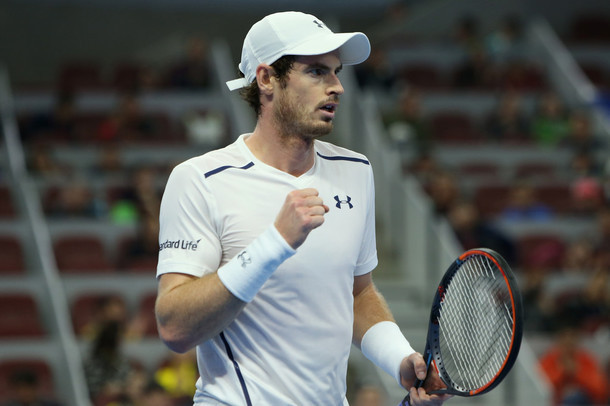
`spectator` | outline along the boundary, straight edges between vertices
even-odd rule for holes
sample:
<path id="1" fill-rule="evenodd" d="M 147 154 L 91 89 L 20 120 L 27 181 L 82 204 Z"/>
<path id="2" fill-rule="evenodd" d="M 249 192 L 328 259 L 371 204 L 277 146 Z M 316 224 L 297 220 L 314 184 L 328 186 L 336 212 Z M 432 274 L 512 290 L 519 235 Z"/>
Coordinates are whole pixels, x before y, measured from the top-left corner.
<path id="1" fill-rule="evenodd" d="M 562 262 L 562 268 L 564 272 L 578 274 L 590 274 L 594 268 L 595 262 L 595 248 L 593 242 L 587 238 L 579 238 L 569 243 Z"/>
<path id="2" fill-rule="evenodd" d="M 130 177 L 130 182 L 128 186 L 120 188 L 112 199 L 110 211 L 113 219 L 117 222 L 121 222 L 134 223 L 145 217 L 150 216 L 154 218 L 158 218 L 162 191 L 157 186 L 156 182 L 157 178 L 155 170 L 147 166 L 142 166 L 134 170 Z M 127 218 L 122 217 L 126 212 Z"/>
<path id="3" fill-rule="evenodd" d="M 585 111 L 575 111 L 570 115 L 569 122 L 569 126 L 567 136 L 562 139 L 560 143 L 561 147 L 566 148 L 574 152 L 588 152 L 593 153 L 604 147 L 604 143 L 602 141 L 595 133 L 593 129 L 590 117 Z"/>
<path id="4" fill-rule="evenodd" d="M 527 182 L 517 182 L 511 186 L 506 205 L 500 215 L 502 219 L 510 221 L 550 221 L 554 216 L 552 210 L 545 204 L 540 201 L 537 195 L 537 191 L 533 185 Z"/>
<path id="5" fill-rule="evenodd" d="M 80 328 L 77 334 L 82 338 L 93 340 L 100 334 L 100 330 L 109 323 L 117 323 L 124 325 L 128 318 L 128 312 L 125 302 L 121 296 L 108 294 L 110 295 L 103 295 L 96 304 L 92 318 Z"/>
<path id="6" fill-rule="evenodd" d="M 393 142 L 398 146 L 407 147 L 420 151 L 429 149 L 431 142 L 431 138 L 430 131 L 421 109 L 421 96 L 418 90 L 408 89 L 403 92 L 400 97 L 397 109 L 388 114 L 384 118 L 384 123 Z"/>
<path id="7" fill-rule="evenodd" d="M 539 332 L 545 334 L 550 333 L 558 321 L 556 305 L 553 297 L 549 294 L 546 284 L 549 270 L 547 265 L 543 263 L 538 264 L 530 262 L 522 269 L 522 280 L 521 284 L 524 313 L 524 330 L 530 332 Z"/>
<path id="8" fill-rule="evenodd" d="M 597 161 L 593 152 L 585 150 L 575 152 L 570 162 L 569 171 L 569 177 L 576 178 L 597 177 L 601 176 L 601 168 Z"/>
<path id="9" fill-rule="evenodd" d="M 396 73 L 387 58 L 387 51 L 382 47 L 373 47 L 369 58 L 361 64 L 354 67 L 357 82 L 361 88 L 387 92 L 392 91 L 396 81 Z"/>
<path id="10" fill-rule="evenodd" d="M 122 354 L 121 349 L 123 338 L 123 327 L 122 323 L 115 321 L 108 321 L 102 325 L 93 341 L 91 353 L 84 361 L 85 376 L 91 397 L 94 402 L 99 399 L 111 399 L 125 396 L 126 387 L 126 383 L 132 371 L 132 366 L 129 360 Z"/>
<path id="11" fill-rule="evenodd" d="M 497 74 L 487 55 L 483 49 L 474 49 L 464 57 L 463 61 L 457 66 L 453 76 L 453 85 L 458 89 L 493 89 L 497 82 Z"/>
<path id="12" fill-rule="evenodd" d="M 554 345 L 540 358 L 540 365 L 552 385 L 554 405 L 594 405 L 604 403 L 607 398 L 606 377 L 594 354 L 580 346 L 581 333 L 576 326 L 568 321 L 559 331 Z"/>
<path id="13" fill-rule="evenodd" d="M 153 140 L 159 136 L 159 129 L 153 119 L 142 112 L 140 103 L 134 93 L 124 93 L 120 98 L 119 102 L 114 112 L 105 120 L 99 126 L 97 132 L 97 140 L 104 143 L 120 141 L 119 142 L 145 140 L 149 141 Z"/>
<path id="14" fill-rule="evenodd" d="M 152 379 L 145 387 L 141 395 L 133 404 L 133 406 L 187 406 L 186 402 L 183 403 L 174 401 L 168 393 L 163 389 L 164 388 Z M 190 399 L 189 405 L 192 405 L 192 399 Z"/>
<path id="15" fill-rule="evenodd" d="M 108 143 L 110 144 L 105 144 L 101 147 L 98 160 L 93 167 L 91 173 L 94 177 L 123 177 L 125 173 L 125 167 L 122 160 L 121 151 L 118 143 Z"/>
<path id="16" fill-rule="evenodd" d="M 518 92 L 510 91 L 503 94 L 500 98 L 497 106 L 488 118 L 486 125 L 487 135 L 491 141 L 503 143 L 517 142 L 521 142 L 530 140 L 530 135 L 529 124 L 527 116 L 523 110 L 521 97 Z"/>
<path id="17" fill-rule="evenodd" d="M 539 145 L 550 147 L 557 145 L 567 135 L 569 126 L 568 115 L 567 111 L 558 95 L 553 92 L 548 92 L 542 95 L 538 103 L 537 108 L 533 115 L 532 122 L 532 135 L 534 139 Z"/>
<path id="18" fill-rule="evenodd" d="M 106 209 L 105 204 L 102 199 L 97 198 L 84 179 L 75 179 L 71 182 L 60 186 L 55 189 L 51 189 L 46 197 L 44 205 L 46 214 L 53 219 L 81 218 L 99 219 L 104 217 L 106 213 Z"/>
<path id="19" fill-rule="evenodd" d="M 35 116 L 22 122 L 20 130 L 21 136 L 24 142 L 28 144 L 33 142 L 66 141 L 74 141 L 77 137 L 77 116 L 75 98 L 71 92 L 61 92 L 58 95 L 52 110 Z"/>
<path id="20" fill-rule="evenodd" d="M 496 64 L 504 64 L 515 56 L 515 50 L 522 42 L 522 23 L 518 15 L 510 15 L 503 18 L 498 27 L 490 32 L 485 38 L 485 48 L 492 61 Z"/>
<path id="21" fill-rule="evenodd" d="M 209 60 L 208 49 L 208 44 L 203 38 L 193 37 L 188 40 L 186 50 L 186 54 L 183 59 L 170 68 L 168 82 L 171 87 L 187 90 L 200 90 L 210 87 L 211 81 L 211 64 Z"/>
<path id="22" fill-rule="evenodd" d="M 142 269 L 147 269 L 154 270 L 158 259 L 159 245 L 158 237 L 159 229 L 158 218 L 150 215 L 145 215 L 138 220 L 138 229 L 135 237 L 128 240 L 119 254 L 118 262 L 118 267 L 123 270 Z"/>
<path id="23" fill-rule="evenodd" d="M 155 372 L 154 377 L 157 383 L 177 402 L 191 400 L 195 393 L 195 388 L 192 383 L 198 379 L 198 371 L 196 361 L 196 356 L 194 351 L 190 351 L 182 354 L 176 353 L 172 353 Z"/>
<path id="24" fill-rule="evenodd" d="M 47 143 L 35 143 L 27 150 L 28 154 L 28 170 L 30 174 L 45 177 L 60 177 L 70 173 L 70 169 L 68 165 L 61 164 L 52 154 L 52 151 Z"/>
<path id="25" fill-rule="evenodd" d="M 484 247 L 492 249 L 501 254 L 509 264 L 515 264 L 516 255 L 514 242 L 510 238 L 487 222 L 481 219 L 474 204 L 468 201 L 455 202 L 449 209 L 448 214 L 448 220 L 453 229 L 458 240 L 464 249 L 468 249 Z"/>
<path id="26" fill-rule="evenodd" d="M 61 406 L 61 403 L 41 395 L 40 383 L 36 374 L 28 369 L 21 369 L 14 372 L 9 378 L 9 383 L 12 390 L 13 397 L 5 403 L 2 403 L 2 406 Z"/>
<path id="27" fill-rule="evenodd" d="M 572 208 L 572 214 L 578 216 L 589 217 L 595 215 L 602 207 L 604 203 L 603 198 L 603 191 L 600 183 L 597 178 L 591 177 L 583 177 L 577 179 L 571 183 L 570 188 Z"/>
<path id="28" fill-rule="evenodd" d="M 457 202 L 460 197 L 460 189 L 454 175 L 447 171 L 442 170 L 436 173 L 431 178 L 428 187 L 428 192 L 433 204 L 435 214 L 438 216 L 446 216 Z"/>

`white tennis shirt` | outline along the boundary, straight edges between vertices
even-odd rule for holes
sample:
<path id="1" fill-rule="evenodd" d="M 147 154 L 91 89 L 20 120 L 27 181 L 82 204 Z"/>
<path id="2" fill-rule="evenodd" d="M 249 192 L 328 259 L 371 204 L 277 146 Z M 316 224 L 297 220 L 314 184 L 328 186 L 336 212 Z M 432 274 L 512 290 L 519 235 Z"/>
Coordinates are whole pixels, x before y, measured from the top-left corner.
<path id="1" fill-rule="evenodd" d="M 353 325 L 353 277 L 371 272 L 377 264 L 375 233 L 373 172 L 367 159 L 362 155 L 326 142 L 315 140 L 315 165 L 306 173 L 296 178 L 256 159 L 244 142 L 245 134 L 231 145 L 182 162 L 171 173 L 162 199 L 160 219 L 160 248 L 157 276 L 171 272 L 200 276 L 213 272 L 230 260 L 273 223 L 288 193 L 293 190 L 314 187 L 329 209 L 323 225 L 312 231 L 302 246 L 274 272 L 255 297 L 220 335 L 197 345 L 198 368 L 200 373 L 195 398 L 196 405 L 345 405 L 346 375 Z"/>

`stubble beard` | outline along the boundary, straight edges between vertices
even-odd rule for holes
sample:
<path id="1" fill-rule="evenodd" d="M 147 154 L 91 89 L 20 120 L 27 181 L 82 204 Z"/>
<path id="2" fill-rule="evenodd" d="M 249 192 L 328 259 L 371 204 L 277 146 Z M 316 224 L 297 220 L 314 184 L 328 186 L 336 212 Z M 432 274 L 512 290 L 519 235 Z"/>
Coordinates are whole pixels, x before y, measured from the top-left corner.
<path id="1" fill-rule="evenodd" d="M 286 92 L 280 92 L 273 114 L 273 117 L 280 134 L 285 137 L 295 137 L 307 142 L 311 142 L 315 139 L 329 134 L 333 128 L 333 124 L 332 120 L 314 122 L 311 114 L 308 114 L 305 106 L 286 96 Z"/>

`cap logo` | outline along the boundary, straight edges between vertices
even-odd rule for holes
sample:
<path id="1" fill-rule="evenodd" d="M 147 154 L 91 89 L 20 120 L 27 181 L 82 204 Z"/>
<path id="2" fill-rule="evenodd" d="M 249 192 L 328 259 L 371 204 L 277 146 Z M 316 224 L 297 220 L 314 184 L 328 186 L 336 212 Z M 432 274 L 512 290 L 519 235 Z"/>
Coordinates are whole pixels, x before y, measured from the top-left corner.
<path id="1" fill-rule="evenodd" d="M 324 28 L 324 24 L 317 20 L 313 20 L 314 23 L 320 28 Z"/>

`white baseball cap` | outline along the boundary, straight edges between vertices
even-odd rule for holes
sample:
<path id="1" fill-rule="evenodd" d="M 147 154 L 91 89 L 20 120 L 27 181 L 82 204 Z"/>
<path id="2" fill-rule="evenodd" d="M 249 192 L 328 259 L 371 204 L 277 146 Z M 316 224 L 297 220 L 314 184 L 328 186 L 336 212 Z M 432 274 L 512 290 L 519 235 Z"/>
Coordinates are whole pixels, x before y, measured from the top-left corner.
<path id="1" fill-rule="evenodd" d="M 313 15 L 300 12 L 289 11 L 276 13 L 267 16 L 253 25 L 245 37 L 239 69 L 245 77 L 225 82 L 231 91 L 247 86 L 255 80 L 257 66 L 263 63 L 270 65 L 285 55 L 296 55 L 303 56 L 324 54 L 339 49 L 339 57 L 343 65 L 356 65 L 367 59 L 370 53 L 370 43 L 366 35 L 360 32 L 344 33 L 334 33 L 319 19 Z"/>

